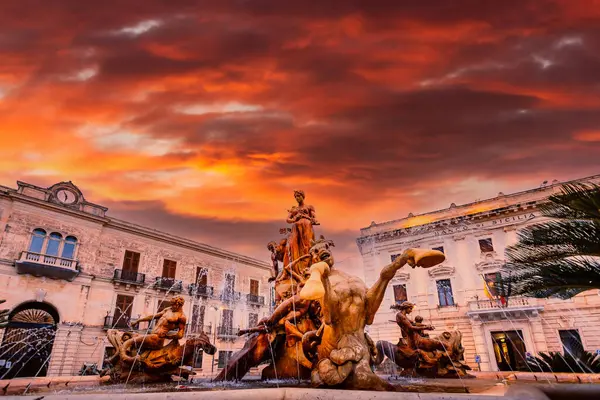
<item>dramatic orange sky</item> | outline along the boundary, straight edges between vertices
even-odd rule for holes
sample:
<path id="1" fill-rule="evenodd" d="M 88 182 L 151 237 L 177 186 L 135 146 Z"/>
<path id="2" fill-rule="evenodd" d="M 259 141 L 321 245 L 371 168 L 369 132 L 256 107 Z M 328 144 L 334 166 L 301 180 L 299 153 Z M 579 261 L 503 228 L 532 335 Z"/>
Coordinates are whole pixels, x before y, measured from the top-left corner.
<path id="1" fill-rule="evenodd" d="M 277 238 L 296 188 L 303 188 L 323 225 L 317 230 L 336 240 L 338 260 L 358 256 L 354 239 L 372 220 L 382 221 L 509 192 L 538 186 L 544 180 L 576 178 L 600 172 L 600 1 L 594 0 L 331 1 L 231 0 L 199 1 L 81 1 L 3 0 L 0 23 L 0 184 L 14 187 L 16 179 L 44 186 L 71 179 L 91 201 L 110 207 L 108 214 L 267 260 L 266 241 Z"/>

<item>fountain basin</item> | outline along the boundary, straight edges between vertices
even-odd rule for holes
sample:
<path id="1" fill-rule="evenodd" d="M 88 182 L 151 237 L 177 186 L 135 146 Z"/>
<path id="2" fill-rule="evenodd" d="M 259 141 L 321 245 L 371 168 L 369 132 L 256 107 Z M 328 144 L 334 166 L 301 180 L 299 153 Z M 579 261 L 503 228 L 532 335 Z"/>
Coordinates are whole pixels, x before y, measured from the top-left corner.
<path id="1" fill-rule="evenodd" d="M 199 399 L 223 400 L 228 399 L 258 400 L 323 399 L 346 400 L 351 397 L 356 400 L 371 399 L 379 400 L 396 399 L 427 399 L 466 400 L 471 399 L 488 400 L 501 399 L 546 400 L 561 399 L 575 396 L 580 399 L 600 399 L 600 385 L 586 384 L 567 384 L 545 379 L 534 380 L 532 376 L 519 380 L 510 380 L 503 376 L 503 383 L 496 379 L 479 378 L 462 381 L 451 379 L 430 379 L 381 376 L 397 388 L 398 392 L 382 392 L 309 388 L 307 381 L 299 382 L 295 380 L 262 381 L 249 379 L 239 382 L 211 382 L 205 378 L 192 383 L 184 382 L 180 387 L 177 383 L 140 385 L 106 384 L 106 379 L 98 376 L 64 376 L 51 378 L 22 378 L 0 381 L 0 385 L 6 398 L 25 399 L 53 399 L 90 400 L 111 398 L 111 400 L 128 399 Z"/>
<path id="2" fill-rule="evenodd" d="M 510 389 L 505 394 L 494 394 L 424 393 L 403 393 L 324 389 L 290 388 L 213 391 L 202 392 L 154 393 L 110 393 L 110 399 L 147 400 L 250 400 L 256 399 L 265 400 L 299 400 L 320 399 L 343 400 L 350 398 L 357 400 L 487 400 L 554 400 L 562 399 L 568 396 L 580 399 L 595 399 L 600 398 L 600 389 L 594 385 L 558 385 L 536 386 L 519 385 Z M 64 399 L 69 400 L 103 400 L 107 398 L 107 393 L 85 394 L 57 394 L 43 396 L 44 400 Z M 40 399 L 39 395 L 30 396 L 11 396 L 8 398 L 21 399 Z"/>

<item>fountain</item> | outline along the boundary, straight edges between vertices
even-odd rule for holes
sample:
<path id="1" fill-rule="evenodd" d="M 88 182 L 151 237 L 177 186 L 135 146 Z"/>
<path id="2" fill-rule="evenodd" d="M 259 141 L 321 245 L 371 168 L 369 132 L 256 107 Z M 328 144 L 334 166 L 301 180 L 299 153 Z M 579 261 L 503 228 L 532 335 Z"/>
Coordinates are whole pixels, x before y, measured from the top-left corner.
<path id="1" fill-rule="evenodd" d="M 418 391 L 418 398 L 435 398 L 422 392 L 464 392 L 462 396 L 447 394 L 443 398 L 484 398 L 470 391 L 493 391 L 492 395 L 504 395 L 513 398 L 550 398 L 545 396 L 561 396 L 570 389 L 584 395 L 588 387 L 562 388 L 513 387 L 507 391 L 508 379 L 498 380 L 472 379 L 468 387 L 462 379 L 469 376 L 470 367 L 464 363 L 461 331 L 445 332 L 432 339 L 426 332 L 435 328 L 423 323 L 422 317 L 408 318 L 415 306 L 408 301 L 391 307 L 398 310 L 395 321 L 403 333 L 397 344 L 383 341 L 374 342 L 365 330 L 371 324 L 384 298 L 386 288 L 398 270 L 407 265 L 413 268 L 430 268 L 444 261 L 445 257 L 441 251 L 414 248 L 406 250 L 390 264 L 383 267 L 376 282 L 370 288 L 359 278 L 348 274 L 336 267 L 333 251 L 334 243 L 322 236 L 316 237 L 313 227 L 319 225 L 314 207 L 304 204 L 305 193 L 299 189 L 293 193 L 298 205 L 288 210 L 286 238 L 269 242 L 267 248 L 271 252 L 272 270 L 271 279 L 275 294 L 275 310 L 252 327 L 238 332 L 247 337 L 244 347 L 233 355 L 212 382 L 189 379 L 193 374 L 190 364 L 197 350 L 215 355 L 216 350 L 205 333 L 187 336 L 185 329 L 187 319 L 183 311 L 184 298 L 174 297 L 168 307 L 160 312 L 131 322 L 131 328 L 144 321 L 149 322 L 146 332 L 110 329 L 106 337 L 117 351 L 108 361 L 109 367 L 101 372 L 102 377 L 68 377 L 36 378 L 23 382 L 23 386 L 11 382 L 4 386 L 4 393 L 23 393 L 75 382 L 101 383 L 104 378 L 114 384 L 89 395 L 103 398 L 125 388 L 128 383 L 142 384 L 126 388 L 130 392 L 172 391 L 181 390 L 180 397 L 222 399 L 237 398 L 286 399 L 319 397 L 337 399 L 344 397 L 373 398 L 374 394 L 355 392 L 341 392 L 304 388 L 308 380 L 314 388 L 382 391 Z M 375 369 L 386 357 L 402 369 L 402 383 L 396 385 L 376 374 Z M 266 363 L 262 371 L 262 382 L 225 383 L 229 381 L 241 381 L 250 369 Z M 225 280 L 221 301 L 234 303 L 239 299 L 232 282 Z M 252 394 L 228 392 L 197 393 L 197 392 L 236 388 L 252 388 Z M 145 385 L 149 383 L 171 383 L 174 375 L 187 381 L 186 385 Z M 378 393 L 376 398 L 391 399 L 401 395 L 397 393 Z M 441 384 L 436 380 L 422 378 L 452 378 Z"/>
<path id="2" fill-rule="evenodd" d="M 186 317 L 182 309 L 185 300 L 180 297 L 174 297 L 171 301 L 170 306 L 156 314 L 147 316 L 131 322 L 131 326 L 137 326 L 140 322 L 158 320 L 150 333 L 138 334 L 133 332 L 110 329 L 107 333 L 107 338 L 116 350 L 115 354 L 107 360 L 108 368 L 102 371 L 101 376 L 108 374 L 113 382 L 171 382 L 173 374 L 187 379 L 191 373 L 190 364 L 198 348 L 209 354 L 214 354 L 216 350 L 205 333 L 201 332 L 195 337 L 188 338 L 183 346 L 179 341 L 185 335 Z M 171 339 L 169 344 L 165 345 L 164 341 Z"/>
<path id="3" fill-rule="evenodd" d="M 263 371 L 263 378 L 310 378 L 313 386 L 385 391 L 393 391 L 394 387 L 373 373 L 372 366 L 379 360 L 376 346 L 365 331 L 365 326 L 371 324 L 383 300 L 386 288 L 396 272 L 407 264 L 413 267 L 431 267 L 444 261 L 444 254 L 436 250 L 420 249 L 408 249 L 391 264 L 383 268 L 377 281 L 370 289 L 361 280 L 336 268 L 332 252 L 333 242 L 322 237 L 316 240 L 312 226 L 317 224 L 314 207 L 304 204 L 304 191 L 297 190 L 294 194 L 298 205 L 289 210 L 287 222 L 292 224 L 291 232 L 286 242 L 271 242 L 269 246 L 274 264 L 283 257 L 284 269 L 274 278 L 277 306 L 271 316 L 260 321 L 257 327 L 239 332 L 249 336 L 243 349 L 236 353 L 215 380 L 239 380 L 252 368 L 263 362 L 273 360 Z"/>
<path id="4" fill-rule="evenodd" d="M 460 331 L 450 332 L 444 332 L 438 337 L 431 339 L 425 330 L 434 330 L 433 326 L 422 324 L 422 317 L 418 316 L 412 322 L 407 316 L 414 310 L 414 304 L 407 301 L 400 304 L 394 305 L 390 308 L 400 310 L 396 316 L 396 322 L 401 329 L 403 336 L 396 345 L 386 341 L 378 341 L 376 345 L 377 349 L 376 365 L 380 365 L 385 356 L 392 360 L 398 366 L 403 368 L 402 375 L 407 376 L 448 377 L 458 378 L 465 377 L 472 377 L 465 372 L 471 369 L 468 365 L 464 364 L 464 350 L 461 343 L 462 335 Z"/>

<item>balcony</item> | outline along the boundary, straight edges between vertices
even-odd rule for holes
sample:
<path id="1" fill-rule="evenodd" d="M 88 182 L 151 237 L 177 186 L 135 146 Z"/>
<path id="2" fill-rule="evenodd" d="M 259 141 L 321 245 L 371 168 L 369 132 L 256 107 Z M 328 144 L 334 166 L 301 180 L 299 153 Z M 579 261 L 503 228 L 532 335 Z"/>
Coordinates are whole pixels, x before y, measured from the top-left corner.
<path id="1" fill-rule="evenodd" d="M 191 284 L 188 287 L 189 295 L 192 296 L 208 298 L 208 297 L 212 297 L 214 291 L 212 286 L 203 285 Z"/>
<path id="2" fill-rule="evenodd" d="M 182 281 L 171 278 L 161 277 L 156 277 L 155 279 L 154 288 L 168 291 L 174 293 L 179 293 L 183 291 L 183 286 Z"/>
<path id="3" fill-rule="evenodd" d="M 217 329 L 217 337 L 219 340 L 228 341 L 235 341 L 238 337 L 237 333 L 239 332 L 239 329 L 231 326 L 218 326 Z"/>
<path id="4" fill-rule="evenodd" d="M 192 334 L 197 334 L 201 332 L 203 332 L 209 336 L 212 332 L 212 325 L 208 324 L 210 325 L 207 325 L 189 326 L 189 333 Z"/>
<path id="5" fill-rule="evenodd" d="M 476 295 L 473 301 L 468 302 L 469 311 L 466 314 L 471 318 L 483 321 L 515 320 L 522 319 L 528 319 L 532 317 L 537 317 L 539 313 L 545 308 L 538 303 L 537 299 L 522 297 L 509 297 L 507 301 L 503 302 L 493 299 L 479 299 Z"/>
<path id="6" fill-rule="evenodd" d="M 222 302 L 230 304 L 232 303 L 236 303 L 240 301 L 242 296 L 240 292 L 232 291 L 228 290 L 224 290 L 220 293 L 219 298 Z"/>
<path id="7" fill-rule="evenodd" d="M 266 303 L 265 302 L 264 296 L 260 296 L 255 294 L 248 294 L 247 293 L 246 298 L 247 303 L 253 305 L 262 306 Z"/>
<path id="8" fill-rule="evenodd" d="M 77 260 L 48 255 L 26 251 L 22 251 L 19 258 L 15 263 L 16 269 L 18 274 L 30 274 L 39 277 L 49 277 L 55 279 L 63 279 L 69 281 L 73 281 L 80 272 L 80 269 Z"/>
<path id="9" fill-rule="evenodd" d="M 104 319 L 104 323 L 103 328 L 104 330 L 113 329 L 120 329 L 131 330 L 131 327 L 129 325 L 130 318 L 125 315 L 120 316 L 116 316 L 107 315 Z"/>
<path id="10" fill-rule="evenodd" d="M 124 283 L 126 284 L 142 286 L 145 282 L 145 274 L 141 273 L 138 273 L 134 271 L 126 271 L 119 269 L 114 270 L 113 281 L 115 282 Z"/>

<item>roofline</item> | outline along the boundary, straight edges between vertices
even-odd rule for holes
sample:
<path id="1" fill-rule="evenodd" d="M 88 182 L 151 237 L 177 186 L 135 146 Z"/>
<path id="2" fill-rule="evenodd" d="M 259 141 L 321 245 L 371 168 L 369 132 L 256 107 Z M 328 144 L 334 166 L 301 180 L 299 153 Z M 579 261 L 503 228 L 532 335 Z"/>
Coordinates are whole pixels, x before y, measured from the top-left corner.
<path id="1" fill-rule="evenodd" d="M 203 253 L 237 262 L 243 263 L 247 265 L 268 270 L 272 269 L 266 261 L 262 261 L 248 256 L 222 249 L 155 229 L 114 218 L 97 216 L 69 208 L 65 208 L 55 204 L 31 197 L 20 194 L 14 189 L 4 186 L 0 186 L 0 197 L 7 197 L 12 201 L 19 201 L 31 204 L 61 213 L 66 214 L 101 224 L 106 227 L 115 229 L 169 243 L 176 246 L 198 251 Z"/>
<path id="2" fill-rule="evenodd" d="M 476 205 L 500 198 L 504 199 L 519 196 L 528 193 L 532 193 L 538 191 L 544 191 L 556 187 L 571 183 L 600 179 L 600 174 L 596 174 L 591 176 L 569 180 L 570 181 L 560 181 L 550 185 L 537 188 L 529 189 L 500 196 L 493 197 L 481 200 L 450 207 L 433 211 L 430 211 L 405 217 L 398 219 L 385 221 L 380 223 L 377 223 L 361 228 L 360 231 L 366 230 L 375 227 L 381 227 L 389 224 L 393 224 L 407 220 L 411 218 L 423 216 L 431 215 L 452 209 L 458 210 L 462 208 L 470 207 Z M 445 218 L 450 220 L 451 217 Z"/>

